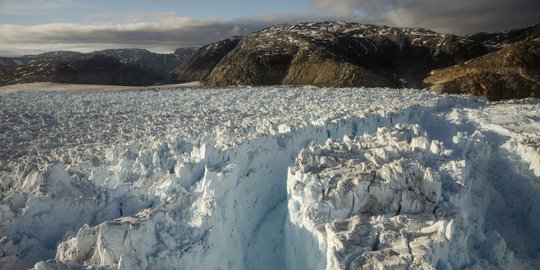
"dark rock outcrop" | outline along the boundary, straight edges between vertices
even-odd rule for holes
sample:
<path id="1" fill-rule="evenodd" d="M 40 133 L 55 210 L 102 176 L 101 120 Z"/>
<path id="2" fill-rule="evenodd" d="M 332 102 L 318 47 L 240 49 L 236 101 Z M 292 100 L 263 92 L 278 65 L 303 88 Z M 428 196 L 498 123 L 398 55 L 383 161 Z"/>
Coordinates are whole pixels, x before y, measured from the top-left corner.
<path id="1" fill-rule="evenodd" d="M 206 78 L 212 71 L 217 64 L 221 61 L 223 57 L 233 49 L 234 49 L 242 37 L 236 36 L 227 39 L 206 45 L 202 47 L 188 60 L 182 65 L 172 71 L 172 75 L 179 81 L 200 81 Z"/>
<path id="2" fill-rule="evenodd" d="M 486 53 L 487 49 L 480 43 L 461 37 L 440 34 L 424 29 L 400 28 L 341 22 L 323 22 L 321 23 L 304 23 L 296 25 L 277 25 L 252 34 L 244 38 L 218 62 L 212 70 L 208 72 L 210 65 L 202 58 L 196 58 L 197 54 L 183 67 L 182 74 L 197 74 L 197 76 L 184 76 L 185 78 L 203 80 L 210 86 L 243 85 L 273 85 L 277 84 L 294 85 L 307 84 L 321 86 L 381 86 L 396 87 L 401 86 L 416 87 L 423 86 L 422 81 L 432 69 L 456 64 Z M 204 72 L 199 72 L 202 65 Z"/>
<path id="3" fill-rule="evenodd" d="M 471 94 L 475 95 L 486 96 L 491 100 L 495 100 L 530 97 L 540 97 L 540 38 L 536 38 L 531 40 L 527 39 L 526 40 L 508 45 L 499 50 L 458 65 L 433 71 L 431 76 L 426 78 L 425 82 L 432 85 L 429 90 L 443 93 L 462 94 Z"/>

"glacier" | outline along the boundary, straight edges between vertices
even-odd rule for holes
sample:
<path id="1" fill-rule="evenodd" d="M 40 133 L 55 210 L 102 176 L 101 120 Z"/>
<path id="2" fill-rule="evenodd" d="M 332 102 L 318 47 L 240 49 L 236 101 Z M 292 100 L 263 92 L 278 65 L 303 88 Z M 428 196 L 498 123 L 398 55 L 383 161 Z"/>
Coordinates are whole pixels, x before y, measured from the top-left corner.
<path id="1" fill-rule="evenodd" d="M 498 102 L 489 102 L 478 97 L 442 95 L 415 89 L 283 87 L 233 87 L 220 89 L 147 89 L 117 92 L 23 92 L 0 95 L 0 194 L 0 269 L 358 269 L 362 268 L 463 269 L 537 269 L 540 265 L 540 113 L 539 99 Z"/>

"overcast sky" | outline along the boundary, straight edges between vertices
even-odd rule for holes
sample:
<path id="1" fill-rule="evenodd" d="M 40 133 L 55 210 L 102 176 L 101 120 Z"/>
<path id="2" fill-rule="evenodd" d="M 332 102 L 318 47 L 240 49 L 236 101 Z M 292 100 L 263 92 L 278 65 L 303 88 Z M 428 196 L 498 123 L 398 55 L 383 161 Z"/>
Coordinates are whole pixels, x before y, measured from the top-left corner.
<path id="1" fill-rule="evenodd" d="M 540 0 L 277 0 L 265 1 L 243 0 L 41 0 L 0 0 L 0 56 L 11 56 L 57 50 L 70 50 L 86 52 L 108 48 L 144 48 L 157 52 L 169 53 L 180 47 L 198 46 L 235 35 L 243 35 L 277 23 L 295 23 L 307 21 L 340 20 L 396 26 L 422 27 L 445 33 L 464 34 L 482 31 L 499 31 L 524 27 L 540 22 Z"/>

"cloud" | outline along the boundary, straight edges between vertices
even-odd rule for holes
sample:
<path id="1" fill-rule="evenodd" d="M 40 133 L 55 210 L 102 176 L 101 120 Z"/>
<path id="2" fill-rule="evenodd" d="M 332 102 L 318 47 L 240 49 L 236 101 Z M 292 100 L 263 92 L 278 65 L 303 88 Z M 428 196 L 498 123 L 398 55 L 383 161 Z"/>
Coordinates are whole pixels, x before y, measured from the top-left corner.
<path id="1" fill-rule="evenodd" d="M 423 27 L 446 33 L 465 34 L 483 31 L 495 31 L 508 30 L 528 26 L 540 22 L 540 0 L 477 0 L 473 1 L 467 0 L 347 0 L 340 1 L 326 0 L 311 0 L 311 9 L 338 17 L 345 17 L 356 16 L 357 20 L 365 19 L 366 15 L 370 17 L 372 23 L 388 23 L 395 26 L 414 27 Z"/>
<path id="2" fill-rule="evenodd" d="M 36 53 L 54 50 L 75 50 L 84 52 L 108 48 L 145 48 L 160 52 L 172 52 L 175 48 L 199 46 L 235 35 L 244 35 L 268 26 L 274 22 L 240 20 L 223 22 L 217 19 L 198 20 L 187 17 L 183 17 L 169 14 L 140 14 L 128 18 L 130 22 L 115 24 L 108 23 L 87 25 L 79 24 L 59 23 L 27 26 L 17 25 L 0 25 L 0 50 L 6 55 L 18 55 L 30 52 Z"/>
<path id="3" fill-rule="evenodd" d="M 442 1 L 416 0 L 409 3 L 396 11 L 416 25 L 422 27 L 430 27 L 443 32 L 449 32 L 461 34 L 465 34 L 483 31 L 500 31 L 529 26 L 540 22 L 540 1 L 534 0 L 478 0 L 474 1 L 464 0 Z"/>
<path id="4" fill-rule="evenodd" d="M 312 0 L 311 5 L 312 9 L 321 11 L 325 13 L 341 17 L 349 17 L 354 15 L 359 12 L 364 15 L 369 15 L 373 16 L 375 14 L 379 15 L 387 12 L 400 6 L 404 4 L 409 1 L 387 0 L 345 0 L 341 1 L 321 0 Z"/>
<path id="5" fill-rule="evenodd" d="M 68 50 L 87 52 L 111 48 L 144 48 L 156 52 L 169 53 L 178 48 L 187 47 L 197 47 L 236 35 L 246 35 L 275 24 L 284 23 L 293 24 L 306 21 L 313 21 L 332 20 L 332 17 L 313 15 L 309 13 L 299 13 L 277 14 L 256 18 L 246 17 L 228 21 L 223 21 L 216 18 L 212 19 L 196 19 L 180 16 L 174 13 L 135 13 L 123 16 L 123 23 L 98 23 L 92 24 L 56 23 L 36 25 L 0 25 L 0 56 L 14 56 L 28 54 L 35 54 L 49 51 Z M 114 14 L 97 14 L 96 18 L 106 18 Z"/>

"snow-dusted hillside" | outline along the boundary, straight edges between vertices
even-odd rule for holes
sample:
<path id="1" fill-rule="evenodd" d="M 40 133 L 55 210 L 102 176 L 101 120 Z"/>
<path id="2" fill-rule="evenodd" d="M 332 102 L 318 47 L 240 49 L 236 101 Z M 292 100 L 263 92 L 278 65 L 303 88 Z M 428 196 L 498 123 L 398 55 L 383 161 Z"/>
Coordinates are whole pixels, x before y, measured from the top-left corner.
<path id="1" fill-rule="evenodd" d="M 355 269 L 362 267 L 444 269 L 537 269 L 540 265 L 540 104 L 538 99 L 492 103 L 474 98 L 440 95 L 418 90 L 242 87 L 221 89 L 66 93 L 54 92 L 14 93 L 0 96 L 0 199 L 0 269 L 17 269 L 34 266 L 39 269 Z"/>

